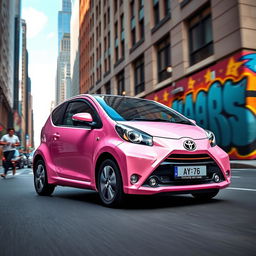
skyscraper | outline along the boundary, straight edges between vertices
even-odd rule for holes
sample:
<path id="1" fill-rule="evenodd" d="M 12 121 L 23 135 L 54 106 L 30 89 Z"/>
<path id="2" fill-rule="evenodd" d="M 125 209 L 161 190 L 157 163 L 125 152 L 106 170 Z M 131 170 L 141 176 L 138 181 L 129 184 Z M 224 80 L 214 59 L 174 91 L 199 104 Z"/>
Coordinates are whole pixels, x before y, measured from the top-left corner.
<path id="1" fill-rule="evenodd" d="M 20 24 L 19 20 L 20 14 L 20 0 L 11 1 L 7 0 L 1 0 L 0 3 L 0 70 L 0 137 L 2 132 L 6 132 L 4 130 L 9 126 L 13 126 L 13 110 L 17 105 L 18 92 L 19 56 L 19 28 Z"/>
<path id="2" fill-rule="evenodd" d="M 60 49 L 57 62 L 57 67 L 56 88 L 56 105 L 65 100 L 70 92 L 69 91 L 70 84 L 70 35 L 69 33 L 65 33 L 60 43 Z"/>
<path id="3" fill-rule="evenodd" d="M 62 10 L 58 14 L 58 55 L 57 64 L 56 83 L 56 87 L 55 104 L 57 105 L 68 97 L 70 97 L 70 60 L 70 29 L 71 7 L 71 0 L 62 0 Z"/>
<path id="4" fill-rule="evenodd" d="M 58 49 L 60 52 L 60 43 L 65 33 L 70 33 L 70 27 L 71 9 L 71 0 L 62 0 L 62 10 L 58 12 Z"/>
<path id="5" fill-rule="evenodd" d="M 70 27 L 71 31 L 70 41 L 71 40 L 70 58 L 71 84 L 71 91 L 70 89 L 71 96 L 75 96 L 75 95 L 79 94 L 79 27 L 80 29 L 79 22 L 79 16 L 80 0 L 73 0 L 72 3 L 72 8 L 71 23 Z"/>
<path id="6" fill-rule="evenodd" d="M 21 20 L 22 30 L 22 47 L 21 51 L 22 55 L 22 61 L 21 90 L 21 107 L 20 111 L 21 117 L 21 135 L 20 133 L 21 144 L 24 148 L 26 150 L 30 149 L 29 148 L 29 147 L 33 147 L 33 116 L 32 103 L 33 99 L 31 93 L 31 80 L 28 74 L 28 63 L 29 57 L 27 49 L 27 27 L 26 22 L 25 20 Z"/>

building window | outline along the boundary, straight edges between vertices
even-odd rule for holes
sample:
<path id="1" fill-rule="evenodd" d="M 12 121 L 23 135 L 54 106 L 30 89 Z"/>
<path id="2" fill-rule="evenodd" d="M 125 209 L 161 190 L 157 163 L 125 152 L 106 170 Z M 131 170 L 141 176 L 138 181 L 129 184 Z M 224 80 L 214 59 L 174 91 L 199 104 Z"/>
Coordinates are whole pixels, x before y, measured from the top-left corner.
<path id="1" fill-rule="evenodd" d="M 104 55 L 106 53 L 107 49 L 107 37 L 104 37 Z"/>
<path id="2" fill-rule="evenodd" d="M 144 56 L 143 56 L 139 58 L 134 62 L 134 79 L 135 91 L 135 95 L 139 94 L 139 93 L 144 91 L 145 87 L 144 82 Z"/>
<path id="3" fill-rule="evenodd" d="M 192 65 L 212 55 L 213 53 L 213 44 L 212 27 L 212 23 L 210 7 L 208 7 L 200 12 L 200 13 L 193 17 L 189 20 L 189 32 L 190 54 L 190 64 Z"/>
<path id="4" fill-rule="evenodd" d="M 131 46 L 134 46 L 136 43 L 136 28 L 135 13 L 135 5 L 134 1 L 131 1 L 130 4 L 130 19 L 131 35 Z"/>
<path id="5" fill-rule="evenodd" d="M 135 16 L 135 5 L 134 0 L 130 2 L 130 14 L 131 18 Z"/>
<path id="6" fill-rule="evenodd" d="M 139 3 L 139 11 L 138 15 L 139 19 L 139 29 L 140 39 L 143 39 L 144 37 L 144 0 L 140 0 Z"/>
<path id="7" fill-rule="evenodd" d="M 98 18 L 98 6 L 96 6 L 96 21 Z"/>
<path id="8" fill-rule="evenodd" d="M 121 42 L 121 57 L 124 58 L 125 56 L 125 42 L 123 39 Z"/>
<path id="9" fill-rule="evenodd" d="M 106 29 L 107 19 L 106 12 L 104 15 L 104 29 Z"/>
<path id="10" fill-rule="evenodd" d="M 119 58 L 119 51 L 118 47 L 119 46 L 115 47 L 115 61 L 117 62 Z"/>
<path id="11" fill-rule="evenodd" d="M 171 11 L 171 5 L 170 0 L 164 0 L 164 10 L 165 16 L 169 15 Z"/>
<path id="12" fill-rule="evenodd" d="M 124 15 L 122 14 L 120 18 L 120 31 L 121 47 L 121 57 L 123 58 L 125 54 L 125 38 L 124 23 Z"/>
<path id="13" fill-rule="evenodd" d="M 119 54 L 118 39 L 118 22 L 116 22 L 115 25 L 115 31 L 114 29 L 115 33 L 115 61 L 117 62 L 119 58 Z"/>
<path id="14" fill-rule="evenodd" d="M 131 30 L 131 43 L 133 47 L 136 43 L 136 29 L 135 28 Z"/>
<path id="15" fill-rule="evenodd" d="M 105 93 L 107 94 L 111 94 L 111 86 L 109 81 L 107 84 L 106 82 L 105 89 Z"/>
<path id="16" fill-rule="evenodd" d="M 159 4 L 159 0 L 153 0 L 153 9 L 154 17 L 154 21 L 155 27 L 160 21 L 160 11 Z"/>
<path id="17" fill-rule="evenodd" d="M 108 58 L 108 71 L 110 71 L 111 67 L 111 55 L 109 55 Z"/>
<path id="18" fill-rule="evenodd" d="M 119 72 L 116 77 L 117 81 L 117 94 L 120 95 L 124 95 L 125 93 L 125 83 L 124 70 L 120 72 Z"/>
<path id="19" fill-rule="evenodd" d="M 159 42 L 156 47 L 157 49 L 157 56 L 158 74 L 158 82 L 160 82 L 170 77 L 172 73 L 168 72 L 167 73 L 167 68 L 171 66 L 170 49 L 170 45 L 169 36 L 167 36 L 167 37 Z"/>
<path id="20" fill-rule="evenodd" d="M 107 13 L 107 21 L 109 25 L 110 22 L 110 8 L 108 8 Z"/>
<path id="21" fill-rule="evenodd" d="M 117 2 L 117 0 L 114 0 L 114 13 L 118 12 L 117 11 L 118 0 Z"/>

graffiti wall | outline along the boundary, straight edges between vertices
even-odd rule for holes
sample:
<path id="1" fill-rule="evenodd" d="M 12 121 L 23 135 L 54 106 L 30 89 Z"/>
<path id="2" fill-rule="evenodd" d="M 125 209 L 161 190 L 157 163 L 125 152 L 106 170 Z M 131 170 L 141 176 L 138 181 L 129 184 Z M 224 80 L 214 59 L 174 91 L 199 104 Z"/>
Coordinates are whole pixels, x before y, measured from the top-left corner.
<path id="1" fill-rule="evenodd" d="M 230 155 L 231 159 L 256 159 L 256 52 L 242 51 L 234 55 L 221 61 L 214 65 L 183 79 L 175 83 L 175 86 L 169 86 L 159 91 L 147 96 L 148 99 L 153 99 L 171 107 L 183 114 L 189 118 L 196 120 L 197 124 L 214 132 L 216 136 L 218 145 L 222 147 Z"/>

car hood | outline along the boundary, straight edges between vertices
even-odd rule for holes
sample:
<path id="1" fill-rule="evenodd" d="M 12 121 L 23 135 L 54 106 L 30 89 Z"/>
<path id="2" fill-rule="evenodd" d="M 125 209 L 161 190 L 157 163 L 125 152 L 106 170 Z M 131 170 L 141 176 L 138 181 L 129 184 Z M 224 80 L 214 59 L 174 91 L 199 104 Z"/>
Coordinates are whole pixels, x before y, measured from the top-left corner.
<path id="1" fill-rule="evenodd" d="M 149 134 L 152 136 L 157 137 L 163 137 L 168 138 L 179 139 L 185 137 L 195 139 L 202 139 L 207 138 L 207 136 L 204 130 L 198 126 L 194 125 L 189 125 L 173 123 L 158 122 L 142 121 L 118 121 L 117 123 L 129 126 L 135 128 L 136 128 Z"/>

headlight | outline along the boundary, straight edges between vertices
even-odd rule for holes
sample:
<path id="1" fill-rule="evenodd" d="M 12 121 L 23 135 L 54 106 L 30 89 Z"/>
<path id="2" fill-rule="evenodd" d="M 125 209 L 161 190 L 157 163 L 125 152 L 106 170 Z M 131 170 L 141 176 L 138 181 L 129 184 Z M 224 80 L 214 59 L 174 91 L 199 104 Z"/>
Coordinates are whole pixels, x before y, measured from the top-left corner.
<path id="1" fill-rule="evenodd" d="M 151 146 L 153 145 L 153 137 L 141 131 L 131 127 L 119 124 L 115 126 L 117 132 L 121 138 L 129 142 L 139 144 Z"/>
<path id="2" fill-rule="evenodd" d="M 216 139 L 214 133 L 208 130 L 204 130 L 206 131 L 206 134 L 209 140 L 210 144 L 212 147 L 216 146 Z"/>

